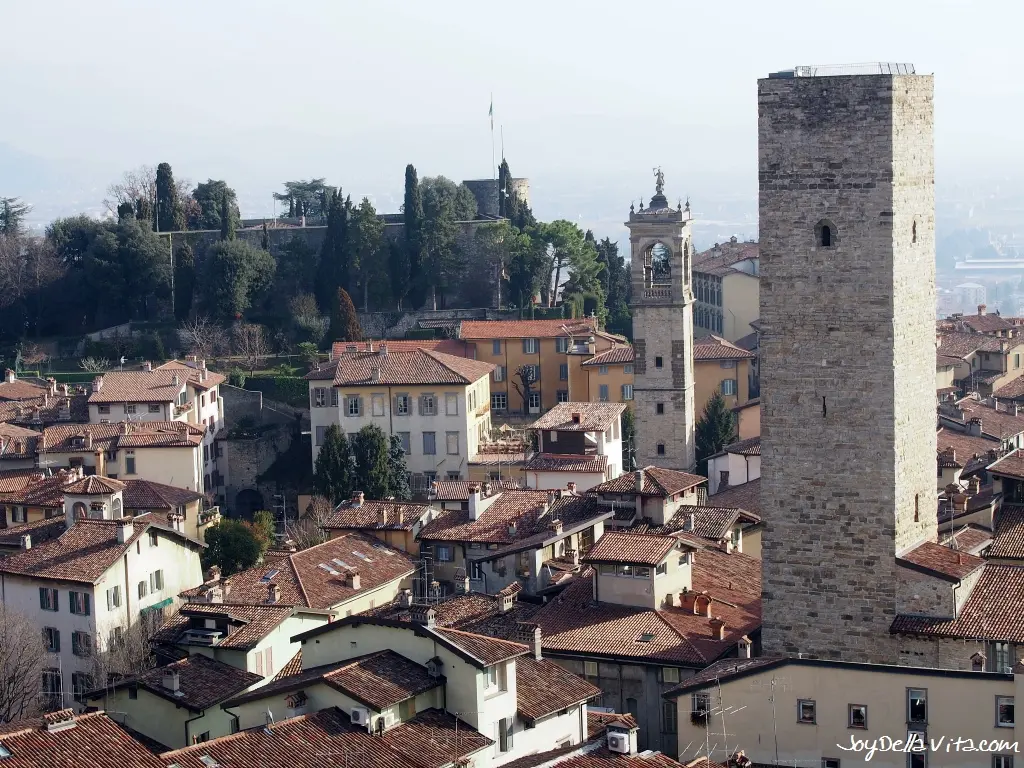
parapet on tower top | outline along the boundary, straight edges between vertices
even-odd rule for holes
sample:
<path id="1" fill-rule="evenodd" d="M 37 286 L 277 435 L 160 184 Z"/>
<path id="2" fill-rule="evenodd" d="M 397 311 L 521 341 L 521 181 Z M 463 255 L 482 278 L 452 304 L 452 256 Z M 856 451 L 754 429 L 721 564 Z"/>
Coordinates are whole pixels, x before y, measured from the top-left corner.
<path id="1" fill-rule="evenodd" d="M 630 221 L 648 220 L 652 217 L 657 217 L 661 221 L 682 221 L 690 219 L 690 206 L 688 198 L 684 207 L 681 200 L 675 209 L 669 205 L 667 197 L 664 193 L 665 179 L 660 167 L 652 169 L 656 182 L 656 188 L 655 195 L 651 197 L 649 205 L 645 208 L 641 197 L 639 210 L 635 210 L 633 205 L 630 206 Z"/>
<path id="2" fill-rule="evenodd" d="M 865 75 L 916 75 L 914 65 L 908 63 L 874 62 L 855 64 L 814 66 L 797 66 L 792 69 L 769 73 L 768 79 L 784 79 L 802 77 L 846 76 Z"/>

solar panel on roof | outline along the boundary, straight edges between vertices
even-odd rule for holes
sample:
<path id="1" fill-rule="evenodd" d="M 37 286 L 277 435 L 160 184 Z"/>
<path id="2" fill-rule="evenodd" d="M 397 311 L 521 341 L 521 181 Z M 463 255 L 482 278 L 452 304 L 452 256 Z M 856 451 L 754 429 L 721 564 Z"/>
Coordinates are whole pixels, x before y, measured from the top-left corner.
<path id="1" fill-rule="evenodd" d="M 321 563 L 317 566 L 332 575 L 335 576 L 340 575 L 335 569 L 325 563 Z"/>

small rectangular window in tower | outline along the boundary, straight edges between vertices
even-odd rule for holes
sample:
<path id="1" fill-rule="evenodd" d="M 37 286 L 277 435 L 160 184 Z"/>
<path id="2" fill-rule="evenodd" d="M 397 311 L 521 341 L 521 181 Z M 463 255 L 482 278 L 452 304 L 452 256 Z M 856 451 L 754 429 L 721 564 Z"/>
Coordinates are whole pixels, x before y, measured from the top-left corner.
<path id="1" fill-rule="evenodd" d="M 658 456 L 665 456 L 665 445 L 662 443 L 658 443 L 656 450 Z"/>
<path id="2" fill-rule="evenodd" d="M 656 414 L 660 415 L 664 414 L 664 403 L 658 402 L 660 403 L 656 403 Z"/>
<path id="3" fill-rule="evenodd" d="M 663 358 L 660 356 L 656 356 L 655 359 L 655 367 L 660 369 L 663 368 Z"/>

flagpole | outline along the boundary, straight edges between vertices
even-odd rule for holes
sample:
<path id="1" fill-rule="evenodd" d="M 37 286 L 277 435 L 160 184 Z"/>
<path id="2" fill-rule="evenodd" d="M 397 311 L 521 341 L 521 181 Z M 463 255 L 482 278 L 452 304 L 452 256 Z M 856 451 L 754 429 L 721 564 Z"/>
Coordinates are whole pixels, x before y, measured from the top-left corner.
<path id="1" fill-rule="evenodd" d="M 493 91 L 491 97 L 489 114 L 490 120 L 492 151 L 492 179 L 496 179 L 495 150 L 494 135 L 493 126 L 494 128 L 493 113 Z"/>

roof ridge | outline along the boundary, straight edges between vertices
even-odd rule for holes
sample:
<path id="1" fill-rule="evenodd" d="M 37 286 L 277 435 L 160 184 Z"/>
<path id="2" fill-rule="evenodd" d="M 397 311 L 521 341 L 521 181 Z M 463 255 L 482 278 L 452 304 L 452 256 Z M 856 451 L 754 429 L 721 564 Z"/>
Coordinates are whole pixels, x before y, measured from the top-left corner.
<path id="1" fill-rule="evenodd" d="M 294 559 L 299 553 L 298 551 L 288 555 L 288 563 L 298 584 L 299 591 L 306 605 L 305 607 L 312 608 L 307 591 L 301 577 L 299 570 L 296 566 Z M 333 540 L 334 539 L 329 539 L 325 544 Z"/>

